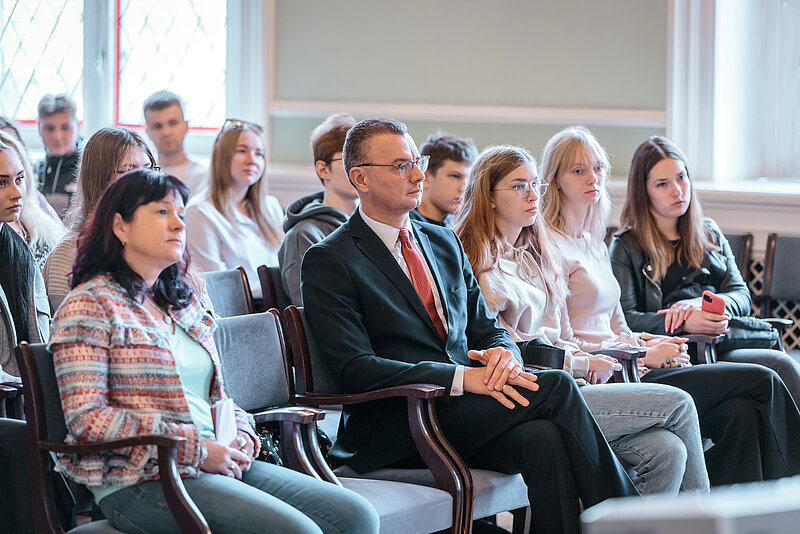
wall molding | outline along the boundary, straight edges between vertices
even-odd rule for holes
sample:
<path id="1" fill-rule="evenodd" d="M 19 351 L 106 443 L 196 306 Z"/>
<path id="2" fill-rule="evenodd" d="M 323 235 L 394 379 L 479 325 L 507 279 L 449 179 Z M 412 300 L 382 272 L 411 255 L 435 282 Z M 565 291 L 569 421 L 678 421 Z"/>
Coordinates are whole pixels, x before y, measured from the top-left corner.
<path id="1" fill-rule="evenodd" d="M 412 103 L 401 103 L 314 101 L 275 99 L 269 101 L 267 108 L 271 117 L 282 118 L 324 118 L 330 114 L 345 111 L 358 116 L 389 116 L 403 120 L 518 124 L 535 124 L 558 125 L 579 123 L 588 126 L 647 127 L 665 128 L 667 120 L 666 112 L 661 110 L 608 109 L 602 108 L 568 108 L 511 106 L 457 105 Z"/>

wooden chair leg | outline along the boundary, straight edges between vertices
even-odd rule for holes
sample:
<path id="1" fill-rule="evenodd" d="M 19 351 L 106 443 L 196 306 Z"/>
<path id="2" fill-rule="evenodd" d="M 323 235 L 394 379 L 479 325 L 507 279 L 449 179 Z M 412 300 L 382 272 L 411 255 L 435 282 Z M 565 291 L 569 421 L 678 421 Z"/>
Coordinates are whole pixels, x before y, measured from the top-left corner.
<path id="1" fill-rule="evenodd" d="M 530 506 L 511 510 L 513 518 L 512 534 L 528 534 L 531 530 L 531 510 Z"/>

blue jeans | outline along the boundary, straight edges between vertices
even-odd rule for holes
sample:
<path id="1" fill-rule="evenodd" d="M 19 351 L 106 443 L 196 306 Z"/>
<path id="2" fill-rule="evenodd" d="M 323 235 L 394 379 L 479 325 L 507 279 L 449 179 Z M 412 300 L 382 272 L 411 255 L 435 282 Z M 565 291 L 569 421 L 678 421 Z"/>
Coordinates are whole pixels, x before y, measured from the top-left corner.
<path id="1" fill-rule="evenodd" d="M 590 410 L 617 457 L 636 472 L 633 482 L 641 494 L 677 494 L 679 490 L 693 492 L 709 492 L 710 484 L 705 465 L 697 413 L 691 395 L 677 388 L 655 384 L 639 384 L 627 383 L 594 385 L 582 387 L 581 391 Z"/>
<path id="2" fill-rule="evenodd" d="M 303 533 L 377 533 L 379 529 L 379 517 L 372 505 L 360 495 L 330 483 L 321 481 L 287 468 L 255 460 L 241 481 L 224 475 L 203 473 L 197 478 L 183 479 L 184 486 L 215 534 L 264 533 L 288 534 Z M 114 527 L 127 533 L 180 533 L 179 528 L 167 506 L 159 481 L 147 481 L 122 489 L 104 498 L 99 504 L 105 516 Z"/>

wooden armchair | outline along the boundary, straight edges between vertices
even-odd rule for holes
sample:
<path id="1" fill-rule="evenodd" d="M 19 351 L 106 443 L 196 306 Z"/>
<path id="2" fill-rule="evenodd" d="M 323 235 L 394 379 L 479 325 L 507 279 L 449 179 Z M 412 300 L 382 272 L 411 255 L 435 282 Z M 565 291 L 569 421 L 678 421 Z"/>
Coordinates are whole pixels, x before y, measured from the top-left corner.
<path id="1" fill-rule="evenodd" d="M 445 393 L 442 387 L 426 384 L 412 384 L 387 388 L 356 394 L 345 394 L 340 392 L 324 361 L 321 361 L 313 339 L 308 336 L 303 309 L 291 305 L 285 311 L 285 318 L 291 342 L 295 374 L 295 402 L 317 406 L 336 405 L 349 405 L 395 397 L 406 398 L 409 423 L 414 441 L 421 456 L 429 470 L 395 469 L 380 469 L 362 476 L 387 480 L 412 481 L 416 484 L 434 486 L 448 492 L 453 498 L 453 526 L 449 531 L 470 533 L 473 519 L 490 516 L 510 509 L 514 517 L 514 534 L 527 532 L 530 525 L 530 512 L 527 496 L 527 489 L 520 475 L 508 475 L 487 471 L 470 469 L 448 441 L 439 427 L 435 399 Z M 337 474 L 325 469 L 325 475 L 333 481 L 341 471 L 357 477 L 349 468 L 338 468 Z M 498 499 L 497 494 L 506 495 L 506 499 Z"/>
<path id="2" fill-rule="evenodd" d="M 281 272 L 279 267 L 269 267 L 265 265 L 261 265 L 257 270 L 260 284 L 262 289 L 264 309 L 268 310 L 273 308 L 282 313 L 285 308 L 292 304 L 290 297 L 286 293 L 283 287 Z"/>
<path id="3" fill-rule="evenodd" d="M 797 281 L 800 274 L 800 237 L 777 236 L 774 232 L 768 235 L 761 295 L 753 296 L 754 303 L 761 306 L 761 318 L 770 323 L 779 333 L 778 343 L 774 348 L 785 351 L 783 338 L 786 331 L 791 328 L 794 323 L 788 319 L 773 317 L 773 301 L 779 299 L 793 301 L 800 301 L 800 292 Z"/>
<path id="4" fill-rule="evenodd" d="M 520 349 L 525 367 L 532 370 L 543 369 L 564 369 L 565 352 L 561 349 L 550 345 L 543 340 L 537 339 L 529 341 L 516 343 Z M 592 354 L 603 354 L 616 358 L 622 365 L 622 370 L 614 373 L 614 383 L 633 382 L 639 382 L 639 376 L 637 370 L 637 360 L 644 356 L 644 350 L 630 348 L 632 349 L 609 349 L 592 352 Z"/>
<path id="5" fill-rule="evenodd" d="M 45 345 L 21 343 L 16 349 L 18 363 L 24 384 L 30 470 L 30 479 L 34 526 L 34 532 L 63 534 L 63 530 L 57 520 L 53 495 L 50 452 L 73 454 L 90 454 L 136 446 L 147 445 L 157 447 L 160 478 L 167 503 L 183 533 L 210 533 L 208 525 L 184 489 L 177 467 L 177 448 L 183 446 L 186 438 L 164 434 L 154 434 L 103 442 L 71 445 L 64 443 L 67 432 L 54 370 L 52 354 L 48 352 Z M 116 533 L 120 532 L 103 521 L 81 526 L 69 532 L 100 532 Z"/>
<path id="6" fill-rule="evenodd" d="M 350 489 L 362 495 L 373 504 L 381 517 L 381 533 L 403 533 L 439 531 L 453 528 L 453 499 L 449 493 L 438 489 L 403 482 L 357 478 L 340 478 L 333 474 L 320 452 L 317 437 L 317 425 L 327 414 L 319 409 L 288 405 L 293 393 L 283 335 L 276 310 L 272 309 L 265 313 L 219 319 L 215 336 L 227 392 L 242 408 L 252 412 L 257 421 L 280 421 L 280 438 L 284 465 L 309 475 Z M 421 397 L 443 394 L 442 388 L 425 386 Z M 264 412 L 265 406 L 279 406 Z"/>

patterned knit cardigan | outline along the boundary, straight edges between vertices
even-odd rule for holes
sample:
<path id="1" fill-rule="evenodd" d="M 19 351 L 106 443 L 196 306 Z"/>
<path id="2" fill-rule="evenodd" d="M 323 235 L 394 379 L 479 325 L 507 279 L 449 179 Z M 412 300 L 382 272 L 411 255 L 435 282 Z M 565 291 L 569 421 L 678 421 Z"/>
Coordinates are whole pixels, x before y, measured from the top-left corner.
<path id="1" fill-rule="evenodd" d="M 68 432 L 66 443 L 89 443 L 153 433 L 164 433 L 187 437 L 186 445 L 178 450 L 178 461 L 181 477 L 199 476 L 200 441 L 198 429 L 191 420 L 189 408 L 167 337 L 141 305 L 128 297 L 120 285 L 109 276 L 101 275 L 76 287 L 68 296 L 55 315 L 49 346 L 54 355 L 55 370 Z M 57 469 L 79 482 L 91 486 L 114 485 L 128 486 L 138 482 L 158 479 L 157 448 L 153 446 L 138 446 L 99 454 L 83 455 L 60 455 Z M 211 403 L 226 397 L 223 388 L 220 364 L 212 334 L 217 324 L 196 299 L 187 307 L 180 310 L 170 308 L 167 315 L 191 337 L 205 348 L 214 364 L 214 374 L 209 391 Z M 237 427 L 252 436 L 257 444 L 252 417 L 236 406 Z"/>

